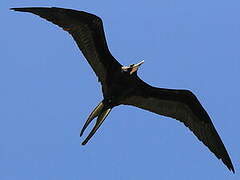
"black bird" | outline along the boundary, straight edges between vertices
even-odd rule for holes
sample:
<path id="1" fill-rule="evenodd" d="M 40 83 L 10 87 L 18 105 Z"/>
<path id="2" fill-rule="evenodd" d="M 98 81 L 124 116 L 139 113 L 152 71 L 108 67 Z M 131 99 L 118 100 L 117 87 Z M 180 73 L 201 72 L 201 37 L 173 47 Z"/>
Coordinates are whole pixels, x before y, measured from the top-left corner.
<path id="1" fill-rule="evenodd" d="M 98 78 L 102 86 L 103 99 L 92 112 L 85 123 L 80 133 L 80 137 L 93 119 L 97 118 L 95 126 L 82 144 L 85 145 L 98 129 L 110 112 L 112 108 L 121 104 L 135 106 L 158 114 L 176 119 L 184 123 L 197 137 L 201 141 L 215 154 L 217 158 L 221 159 L 228 169 L 234 172 L 234 168 L 226 149 L 213 124 L 209 116 L 196 97 L 190 90 L 181 90 L 158 88 L 150 86 L 139 78 L 137 74 L 137 70 L 143 61 L 137 64 L 133 64 L 129 66 L 123 66 L 113 57 L 108 48 L 104 32 L 102 20 L 97 16 L 86 12 L 60 8 L 30 7 L 28 8 L 12 8 L 12 10 L 33 13 L 59 26 L 71 34 L 73 38 L 82 52 Z"/>

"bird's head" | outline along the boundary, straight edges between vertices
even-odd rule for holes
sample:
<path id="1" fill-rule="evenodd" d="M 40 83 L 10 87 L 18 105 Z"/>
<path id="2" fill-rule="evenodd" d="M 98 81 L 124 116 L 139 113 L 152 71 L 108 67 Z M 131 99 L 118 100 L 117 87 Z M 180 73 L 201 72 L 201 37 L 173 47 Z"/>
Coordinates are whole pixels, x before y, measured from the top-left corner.
<path id="1" fill-rule="evenodd" d="M 136 73 L 138 69 L 144 62 L 144 60 L 136 64 L 132 64 L 128 66 L 122 66 L 122 71 L 124 72 L 128 72 L 131 76 L 135 71 Z"/>

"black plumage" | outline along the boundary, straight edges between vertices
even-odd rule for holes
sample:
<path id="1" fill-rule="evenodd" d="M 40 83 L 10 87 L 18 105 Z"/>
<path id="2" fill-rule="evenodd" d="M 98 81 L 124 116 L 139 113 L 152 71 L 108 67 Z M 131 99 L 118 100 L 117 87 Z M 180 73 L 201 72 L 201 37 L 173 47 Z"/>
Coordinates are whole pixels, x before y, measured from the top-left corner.
<path id="1" fill-rule="evenodd" d="M 161 115 L 170 117 L 178 120 L 184 123 L 197 137 L 201 141 L 215 154 L 217 158 L 221 159 L 228 169 L 234 172 L 234 168 L 225 147 L 214 126 L 209 116 L 196 97 L 190 90 L 180 90 L 157 88 L 149 85 L 140 79 L 137 75 L 138 68 L 143 62 L 143 61 L 137 64 L 133 64 L 129 66 L 122 66 L 111 54 L 108 48 L 104 33 L 102 20 L 98 17 L 92 14 L 86 12 L 60 8 L 52 8 L 34 7 L 32 8 L 12 8 L 12 10 L 33 13 L 61 27 L 70 33 L 90 65 L 97 76 L 102 86 L 103 95 L 103 99 L 93 111 L 88 118 L 80 134 L 81 137 L 87 127 L 94 118 L 97 118 L 96 123 L 93 129 L 82 144 L 85 145 L 98 129 L 110 112 L 112 108 L 121 104 L 135 106 Z"/>

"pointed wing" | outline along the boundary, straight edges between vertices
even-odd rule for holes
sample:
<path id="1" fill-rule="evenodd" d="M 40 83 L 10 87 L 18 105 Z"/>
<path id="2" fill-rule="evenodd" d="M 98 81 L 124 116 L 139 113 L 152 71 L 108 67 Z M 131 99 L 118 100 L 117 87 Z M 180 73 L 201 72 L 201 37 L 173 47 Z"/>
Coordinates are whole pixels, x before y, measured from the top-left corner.
<path id="1" fill-rule="evenodd" d="M 201 141 L 215 154 L 217 158 L 221 159 L 228 169 L 234 172 L 234 168 L 232 164 L 231 160 L 221 139 L 218 134 L 209 116 L 193 93 L 187 90 L 176 90 L 157 88 L 152 87 L 144 83 L 133 95 L 125 99 L 122 103 L 126 105 L 131 105 L 153 112 L 158 114 L 176 119 L 184 123 L 197 137 Z"/>
<path id="2" fill-rule="evenodd" d="M 81 11 L 72 10 L 70 9 L 57 8 L 53 7 L 51 8 L 35 7 L 30 8 L 12 8 L 12 10 L 32 13 L 37 15 L 61 27 L 70 33 L 74 39 L 90 65 L 99 79 L 103 86 L 103 90 L 106 90 L 106 79 L 110 72 L 122 67 L 121 64 L 112 56 L 108 48 L 104 32 L 102 20 L 98 17 L 92 14 Z"/>

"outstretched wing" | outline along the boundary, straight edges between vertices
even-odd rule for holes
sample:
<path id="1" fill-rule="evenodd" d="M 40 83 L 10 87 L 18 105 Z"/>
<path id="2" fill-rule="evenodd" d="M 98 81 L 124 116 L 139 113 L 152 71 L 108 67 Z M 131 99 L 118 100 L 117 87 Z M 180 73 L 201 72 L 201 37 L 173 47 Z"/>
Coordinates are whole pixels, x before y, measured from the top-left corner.
<path id="1" fill-rule="evenodd" d="M 106 90 L 106 82 L 107 76 L 110 76 L 109 73 L 117 69 L 121 69 L 121 64 L 112 56 L 108 48 L 104 32 L 102 20 L 98 17 L 92 14 L 81 11 L 52 7 L 53 8 L 35 7 L 27 8 L 12 8 L 12 10 L 32 13 L 37 15 L 61 27 L 70 33 L 76 42 L 78 46 L 91 66 L 95 73 L 98 77 L 103 86 L 103 90 Z"/>
<path id="2" fill-rule="evenodd" d="M 157 88 L 152 87 L 144 83 L 143 82 L 139 89 L 131 96 L 122 101 L 122 104 L 135 106 L 158 114 L 169 117 L 174 118 L 184 123 L 197 137 L 201 141 L 215 154 L 217 158 L 221 159 L 228 169 L 234 172 L 234 168 L 232 164 L 231 160 L 221 139 L 218 134 L 209 116 L 193 93 L 187 90 L 176 90 Z"/>

